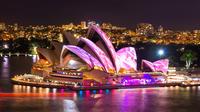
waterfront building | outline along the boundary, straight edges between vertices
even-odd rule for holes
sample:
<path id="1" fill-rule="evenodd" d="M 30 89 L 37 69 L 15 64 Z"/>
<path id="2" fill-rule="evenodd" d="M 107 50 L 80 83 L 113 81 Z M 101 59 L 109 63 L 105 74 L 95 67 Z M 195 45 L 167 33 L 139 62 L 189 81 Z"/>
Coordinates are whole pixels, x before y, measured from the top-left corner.
<path id="1" fill-rule="evenodd" d="M 76 38 L 72 35 L 68 33 L 64 36 L 68 36 L 65 39 L 67 43 L 63 45 L 57 42 L 52 42 L 52 46 L 51 49 L 37 48 L 39 59 L 33 66 L 32 71 L 33 74 L 41 74 L 39 75 L 44 76 L 49 80 L 60 80 L 64 81 L 64 80 L 68 83 L 79 84 L 84 81 L 94 82 L 99 84 L 104 83 L 102 84 L 117 82 L 121 83 L 127 75 L 137 77 L 137 57 L 135 49 L 132 47 L 128 47 L 122 48 L 117 51 L 115 50 L 113 45 L 108 36 L 101 30 L 99 26 L 91 24 L 88 30 L 87 38 L 83 37 Z M 161 60 L 154 63 L 151 63 L 147 61 L 143 61 L 147 66 L 151 68 L 152 72 L 159 72 L 166 73 L 168 66 L 168 60 Z M 163 68 L 159 68 L 160 65 L 163 65 Z M 140 77 L 143 75 L 139 76 Z"/>
<path id="2" fill-rule="evenodd" d="M 160 72 L 167 73 L 168 71 L 169 60 L 167 59 L 163 59 L 153 62 L 151 62 L 146 60 L 142 60 L 141 68 L 146 71 L 148 70 L 150 72 Z"/>

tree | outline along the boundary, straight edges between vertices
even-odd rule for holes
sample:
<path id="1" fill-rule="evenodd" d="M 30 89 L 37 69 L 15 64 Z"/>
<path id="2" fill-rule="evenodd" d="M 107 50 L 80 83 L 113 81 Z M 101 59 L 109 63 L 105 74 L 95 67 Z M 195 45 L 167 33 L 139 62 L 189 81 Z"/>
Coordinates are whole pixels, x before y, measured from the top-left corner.
<path id="1" fill-rule="evenodd" d="M 37 54 L 37 50 L 38 44 L 36 43 L 31 43 L 29 46 L 29 51 L 32 55 L 36 55 Z"/>
<path id="2" fill-rule="evenodd" d="M 189 69 L 192 63 L 197 60 L 197 53 L 191 50 L 186 50 L 182 55 L 180 58 L 181 61 L 185 61 L 186 65 L 185 64 L 187 70 L 188 69 Z"/>

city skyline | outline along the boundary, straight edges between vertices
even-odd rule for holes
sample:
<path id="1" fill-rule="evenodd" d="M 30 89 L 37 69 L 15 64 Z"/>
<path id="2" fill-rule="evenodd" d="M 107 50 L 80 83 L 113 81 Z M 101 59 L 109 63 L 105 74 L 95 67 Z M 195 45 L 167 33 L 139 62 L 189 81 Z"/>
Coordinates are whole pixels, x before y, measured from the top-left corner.
<path id="1" fill-rule="evenodd" d="M 200 17 L 198 14 L 199 6 L 198 8 L 199 1 L 189 1 L 187 2 L 178 0 L 176 1 L 160 1 L 156 0 L 152 1 L 133 1 L 129 0 L 125 1 L 116 0 L 104 1 L 106 0 L 96 1 L 89 0 L 83 1 L 77 1 L 79 0 L 71 1 L 60 0 L 58 1 L 49 1 L 45 0 L 41 1 L 36 0 L 34 1 L 27 1 L 23 0 L 19 1 L 9 1 L 11 0 L 5 1 L 5 0 L 1 2 L 0 13 L 0 22 L 5 22 L 10 24 L 17 23 L 24 25 L 33 25 L 42 24 L 46 25 L 48 24 L 52 25 L 53 24 L 57 25 L 70 23 L 71 22 L 78 23 L 83 20 L 84 21 L 92 20 L 99 22 L 99 23 L 104 22 L 109 22 L 116 25 L 131 28 L 135 28 L 138 23 L 151 23 L 157 26 L 161 25 L 164 27 L 175 30 L 191 30 L 200 28 Z"/>

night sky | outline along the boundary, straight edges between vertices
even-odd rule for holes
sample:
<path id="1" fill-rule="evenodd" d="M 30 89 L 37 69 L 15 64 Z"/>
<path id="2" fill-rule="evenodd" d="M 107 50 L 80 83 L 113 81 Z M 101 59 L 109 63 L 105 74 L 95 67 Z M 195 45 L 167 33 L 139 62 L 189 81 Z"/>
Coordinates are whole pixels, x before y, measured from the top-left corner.
<path id="1" fill-rule="evenodd" d="M 92 20 L 99 22 L 109 22 L 115 25 L 123 26 L 131 28 L 135 28 L 138 23 L 144 22 L 151 23 L 156 26 L 161 25 L 166 28 L 174 30 L 185 30 L 200 29 L 200 1 L 198 0 L 165 0 L 104 0 L 1 0 L 0 5 L 0 21 L 5 22 L 11 24 L 16 22 L 22 25 L 26 25 L 33 24 L 31 25 L 42 24 L 46 25 L 49 24 L 55 24 L 57 25 L 70 23 L 71 22 L 78 23 L 83 20 L 85 21 Z"/>

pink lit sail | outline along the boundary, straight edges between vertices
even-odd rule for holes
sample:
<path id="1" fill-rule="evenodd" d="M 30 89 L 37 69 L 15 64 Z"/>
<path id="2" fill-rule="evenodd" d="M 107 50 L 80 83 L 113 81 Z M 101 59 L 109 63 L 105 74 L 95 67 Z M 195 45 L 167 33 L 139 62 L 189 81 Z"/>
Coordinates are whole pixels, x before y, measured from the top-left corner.
<path id="1" fill-rule="evenodd" d="M 165 73 L 168 71 L 169 61 L 168 59 L 161 59 L 163 60 L 159 60 L 154 62 L 153 63 L 155 67 L 156 72 L 157 71 L 161 71 Z"/>
<path id="2" fill-rule="evenodd" d="M 101 63 L 96 59 L 84 50 L 81 48 L 76 46 L 70 45 L 66 45 L 62 47 L 65 49 L 67 49 L 72 52 L 78 56 L 84 61 L 92 68 L 95 66 L 102 67 L 103 67 Z"/>
<path id="3" fill-rule="evenodd" d="M 99 27 L 95 25 L 91 25 L 90 28 L 89 32 L 91 29 L 92 29 L 96 31 L 99 35 L 105 44 L 105 47 L 108 48 L 108 54 L 112 55 L 111 56 L 110 59 L 111 57 L 111 62 L 113 62 L 114 67 L 115 65 L 116 72 L 118 72 L 120 68 L 120 63 L 119 65 L 120 61 L 117 57 L 116 51 L 115 50 L 111 42 L 107 36 Z"/>
<path id="4" fill-rule="evenodd" d="M 153 63 L 146 60 L 142 60 L 142 64 L 143 68 L 145 65 L 150 68 L 153 72 L 158 71 L 162 71 L 160 72 L 166 73 L 168 70 L 169 60 L 167 59 L 161 59 L 163 60 L 159 60 L 154 62 Z"/>
<path id="5" fill-rule="evenodd" d="M 155 70 L 154 66 L 152 62 L 146 60 L 142 60 L 142 68 L 146 67 L 144 66 L 149 67 L 152 71 L 156 71 Z"/>
<path id="6" fill-rule="evenodd" d="M 135 48 L 131 47 L 126 47 L 124 48 L 123 48 L 117 51 L 117 55 L 125 53 L 127 53 L 127 56 L 134 58 L 136 61 L 137 59 Z"/>
<path id="7" fill-rule="evenodd" d="M 120 67 L 122 68 L 126 68 L 127 70 L 130 69 L 135 69 L 133 70 L 137 71 L 137 64 L 136 60 L 137 58 L 135 49 L 132 47 L 125 47 L 127 48 L 123 48 L 118 51 L 117 52 L 118 57 L 120 60 Z"/>
<path id="8" fill-rule="evenodd" d="M 97 45 L 88 39 L 80 37 L 80 41 L 84 42 L 96 55 L 98 59 L 101 63 L 107 72 L 111 69 L 115 70 L 114 69 L 114 68 L 111 61 L 110 60 L 102 50 L 97 46 L 95 46 Z"/>

